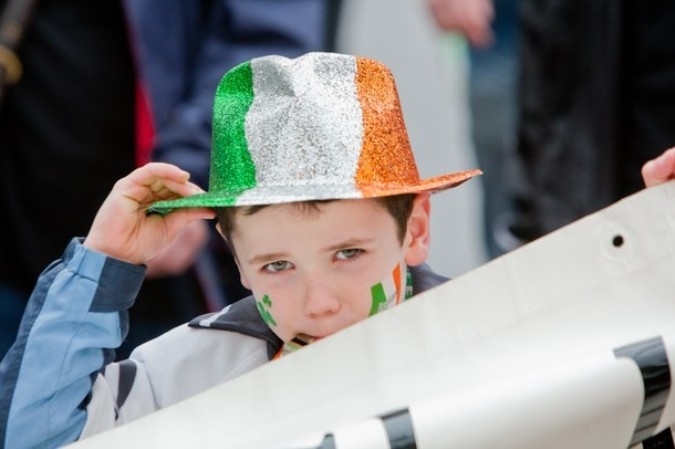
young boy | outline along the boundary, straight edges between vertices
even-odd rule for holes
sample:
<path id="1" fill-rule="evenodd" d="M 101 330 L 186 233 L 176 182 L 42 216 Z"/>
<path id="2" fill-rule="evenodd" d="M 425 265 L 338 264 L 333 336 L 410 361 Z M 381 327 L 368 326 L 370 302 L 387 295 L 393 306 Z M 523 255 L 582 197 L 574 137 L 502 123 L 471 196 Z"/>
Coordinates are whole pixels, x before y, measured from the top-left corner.
<path id="1" fill-rule="evenodd" d="M 202 193 L 179 168 L 165 164 L 148 164 L 118 182 L 100 209 L 85 240 L 73 239 L 62 257 L 41 275 L 26 312 L 15 344 L 0 366 L 0 436 L 5 447 L 54 447 L 120 425 L 240 375 L 312 341 L 330 335 L 446 280 L 424 265 L 429 243 L 429 192 L 450 188 L 480 173 L 474 170 L 420 180 L 410 149 L 391 72 L 377 61 L 345 55 L 314 53 L 292 60 L 276 57 L 258 58 L 226 73 L 216 92 L 210 190 Z M 155 256 L 188 222 L 217 216 L 219 229 L 234 251 L 243 283 L 254 293 L 220 312 L 199 318 L 135 349 L 129 360 L 112 364 L 112 349 L 122 342 L 127 326 L 125 312 L 131 305 L 145 274 L 143 264 Z M 674 174 L 675 156 L 667 154 L 644 175 L 654 185 Z"/>

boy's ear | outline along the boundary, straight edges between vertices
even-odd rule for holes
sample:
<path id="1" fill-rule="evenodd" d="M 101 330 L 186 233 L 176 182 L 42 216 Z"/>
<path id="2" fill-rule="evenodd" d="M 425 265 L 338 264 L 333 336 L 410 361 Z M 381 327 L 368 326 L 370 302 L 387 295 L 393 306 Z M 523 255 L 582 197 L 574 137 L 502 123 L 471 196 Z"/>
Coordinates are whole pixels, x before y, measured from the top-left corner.
<path id="1" fill-rule="evenodd" d="M 408 220 L 408 224 L 404 242 L 406 252 L 405 255 L 405 263 L 409 266 L 416 266 L 421 264 L 426 261 L 429 253 L 430 231 L 430 193 L 421 193 L 416 196 L 413 202 L 411 214 Z"/>
<path id="2" fill-rule="evenodd" d="M 232 252 L 233 259 L 236 265 L 240 275 L 240 283 L 246 288 L 250 290 L 250 285 L 240 266 L 239 262 L 231 242 L 228 242 L 226 238 L 223 234 L 222 230 L 218 222 L 215 227 L 217 231 L 226 242 L 226 243 L 230 249 L 231 254 Z"/>
<path id="3" fill-rule="evenodd" d="M 235 261 L 237 265 L 240 276 L 240 282 L 242 286 L 251 291 L 251 287 L 249 282 L 243 271 L 241 269 L 238 262 L 235 257 Z"/>

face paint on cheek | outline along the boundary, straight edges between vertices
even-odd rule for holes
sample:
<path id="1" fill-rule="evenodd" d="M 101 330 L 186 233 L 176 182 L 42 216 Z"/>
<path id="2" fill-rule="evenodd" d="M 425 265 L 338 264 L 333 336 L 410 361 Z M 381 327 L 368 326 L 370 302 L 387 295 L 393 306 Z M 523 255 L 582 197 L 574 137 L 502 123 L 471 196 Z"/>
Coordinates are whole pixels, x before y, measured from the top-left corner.
<path id="1" fill-rule="evenodd" d="M 273 317 L 271 313 L 272 302 L 268 295 L 263 295 L 262 300 L 256 300 L 257 307 L 260 314 L 264 321 L 271 327 L 277 326 L 277 324 Z"/>
<path id="2" fill-rule="evenodd" d="M 402 279 L 401 274 L 402 268 L 399 262 L 394 268 L 389 276 L 381 282 L 371 287 L 371 308 L 369 314 L 371 316 L 389 308 L 401 302 L 402 294 Z"/>

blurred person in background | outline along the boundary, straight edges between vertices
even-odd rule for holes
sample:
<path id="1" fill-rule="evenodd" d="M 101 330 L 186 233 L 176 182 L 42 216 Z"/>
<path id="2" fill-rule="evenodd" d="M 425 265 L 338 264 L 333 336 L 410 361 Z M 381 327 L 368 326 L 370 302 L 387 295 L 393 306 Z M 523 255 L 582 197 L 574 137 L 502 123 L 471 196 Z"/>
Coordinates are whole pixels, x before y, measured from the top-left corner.
<path id="1" fill-rule="evenodd" d="M 489 202 L 501 195 L 501 214 L 487 213 L 492 256 L 504 253 L 609 205 L 643 187 L 638 168 L 675 143 L 675 45 L 671 44 L 675 26 L 675 3 L 662 0 L 643 2 L 635 0 L 584 2 L 580 0 L 521 0 L 503 3 L 517 4 L 515 69 L 516 83 L 512 114 L 514 125 L 508 124 L 506 149 L 500 165 L 481 163 L 488 185 L 492 171 L 501 172 L 495 189 L 486 188 L 486 197 Z M 429 6 L 440 28 L 464 34 L 473 46 L 480 49 L 492 44 L 495 38 L 491 23 L 501 2 L 488 0 L 428 0 Z M 495 115 L 473 115 L 478 157 L 490 148 L 481 148 L 478 129 L 495 125 Z"/>
<path id="2" fill-rule="evenodd" d="M 484 188 L 483 221 L 482 233 L 488 257 L 492 258 L 503 254 L 503 222 L 511 217 L 513 207 L 504 186 L 514 174 L 512 165 L 515 134 L 517 54 L 518 0 L 427 0 L 427 5 L 435 24 L 440 30 L 463 36 L 468 43 L 469 66 L 470 74 L 468 78 L 471 137 L 479 165 L 486 172 L 481 180 Z"/>
<path id="3" fill-rule="evenodd" d="M 520 182 L 512 187 L 516 216 L 507 226 L 512 237 L 508 250 L 537 238 L 637 191 L 643 185 L 637 169 L 675 142 L 675 3 L 663 0 L 646 2 L 635 0 L 585 2 L 580 0 L 520 0 L 521 50 L 516 151 L 515 155 L 521 175 L 510 178 Z"/>
<path id="4" fill-rule="evenodd" d="M 0 357 L 4 356 L 15 336 L 23 310 L 36 278 L 47 263 L 57 257 L 73 234 L 86 235 L 97 208 L 115 181 L 136 166 L 151 160 L 175 163 L 190 172 L 195 183 L 207 187 L 213 93 L 221 75 L 234 65 L 259 55 L 278 54 L 291 57 L 323 48 L 327 38 L 325 0 L 155 0 L 38 0 L 17 53 L 23 65 L 23 77 L 5 91 L 0 109 L 0 206 L 4 212 L 0 232 Z M 123 359 L 130 349 L 195 315 L 223 305 L 242 288 L 226 247 L 218 243 L 205 223 L 195 223 L 176 239 L 175 245 L 153 261 L 131 317 L 134 329 L 117 353 Z M 214 272 L 225 273 L 226 284 L 215 283 Z M 0 1 L 0 12 L 8 1 Z"/>

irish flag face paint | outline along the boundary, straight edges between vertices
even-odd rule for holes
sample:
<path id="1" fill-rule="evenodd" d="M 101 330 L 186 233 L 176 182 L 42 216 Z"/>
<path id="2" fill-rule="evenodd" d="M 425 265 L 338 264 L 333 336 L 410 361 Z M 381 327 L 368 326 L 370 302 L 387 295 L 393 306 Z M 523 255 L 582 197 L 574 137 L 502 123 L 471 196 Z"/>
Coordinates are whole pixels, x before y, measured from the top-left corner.
<path id="1" fill-rule="evenodd" d="M 385 65 L 373 59 L 333 53 L 310 53 L 295 59 L 273 56 L 255 58 L 232 69 L 222 79 L 215 94 L 209 192 L 181 199 L 156 203 L 149 209 L 162 213 L 178 207 L 209 207 L 272 204 L 308 200 L 361 198 L 439 190 L 452 187 L 480 173 L 476 170 L 462 171 L 425 179 L 420 179 L 408 137 L 393 75 Z"/>
<path id="2" fill-rule="evenodd" d="M 399 263 L 394 268 L 389 276 L 381 282 L 371 287 L 371 297 L 372 301 L 369 315 L 371 316 L 383 310 L 385 310 L 399 303 L 403 300 L 403 292 L 404 287 L 403 283 L 404 275 L 404 267 Z"/>

